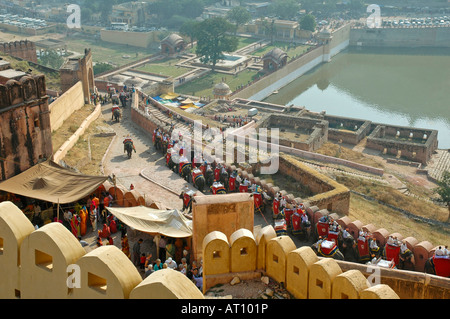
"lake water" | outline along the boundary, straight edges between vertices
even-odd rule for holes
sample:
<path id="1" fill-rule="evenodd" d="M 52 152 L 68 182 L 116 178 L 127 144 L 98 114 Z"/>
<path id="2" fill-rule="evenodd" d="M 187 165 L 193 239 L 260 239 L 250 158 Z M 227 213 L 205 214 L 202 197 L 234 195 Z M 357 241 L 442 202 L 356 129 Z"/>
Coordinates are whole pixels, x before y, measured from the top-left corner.
<path id="1" fill-rule="evenodd" d="M 373 122 L 438 130 L 438 148 L 443 149 L 450 148 L 450 50 L 437 48 L 398 49 L 388 48 L 349 48 L 332 58 L 331 62 L 319 66 L 289 84 L 263 101 L 277 104 L 303 106 L 312 111 L 324 111 L 328 114 L 369 120 Z"/>

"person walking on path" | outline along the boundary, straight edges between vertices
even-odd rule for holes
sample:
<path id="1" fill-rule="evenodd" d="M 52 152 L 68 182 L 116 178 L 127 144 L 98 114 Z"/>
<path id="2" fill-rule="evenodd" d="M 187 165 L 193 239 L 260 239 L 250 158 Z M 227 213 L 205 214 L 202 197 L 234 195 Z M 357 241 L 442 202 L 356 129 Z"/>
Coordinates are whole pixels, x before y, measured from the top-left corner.
<path id="1" fill-rule="evenodd" d="M 140 238 L 133 246 L 133 262 L 135 266 L 139 267 L 140 265 L 140 261 L 141 251 L 140 253 L 141 248 L 141 244 L 143 241 L 144 240 Z"/>

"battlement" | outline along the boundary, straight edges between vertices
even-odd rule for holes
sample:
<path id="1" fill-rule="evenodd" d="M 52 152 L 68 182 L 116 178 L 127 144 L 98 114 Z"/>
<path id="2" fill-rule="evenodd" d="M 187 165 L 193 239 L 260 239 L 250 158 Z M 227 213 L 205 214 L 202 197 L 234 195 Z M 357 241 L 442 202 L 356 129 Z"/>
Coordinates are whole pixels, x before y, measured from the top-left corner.
<path id="1" fill-rule="evenodd" d="M 18 41 L 4 43 L 0 43 L 0 51 L 12 56 L 36 63 L 38 62 L 37 60 L 36 47 L 35 43 L 31 41 L 27 40 L 22 40 Z"/>
<path id="2" fill-rule="evenodd" d="M 4 109 L 9 107 L 18 105 L 40 99 L 47 97 L 46 92 L 45 75 L 29 75 L 23 72 L 19 72 L 11 69 L 6 70 L 0 71 L 0 112 Z M 15 76 L 11 78 L 12 71 Z"/>

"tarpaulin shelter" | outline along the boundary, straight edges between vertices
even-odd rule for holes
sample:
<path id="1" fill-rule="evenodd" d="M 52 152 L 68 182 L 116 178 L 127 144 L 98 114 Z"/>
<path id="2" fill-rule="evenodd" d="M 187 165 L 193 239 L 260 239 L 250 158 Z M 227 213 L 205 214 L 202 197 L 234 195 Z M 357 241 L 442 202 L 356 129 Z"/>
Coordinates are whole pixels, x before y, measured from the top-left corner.
<path id="1" fill-rule="evenodd" d="M 50 160 L 37 164 L 25 171 L 0 183 L 0 190 L 19 195 L 49 202 L 63 204 L 75 202 L 95 192 L 99 186 L 109 178 L 106 176 L 95 176 L 80 174 L 62 166 Z"/>
<path id="2" fill-rule="evenodd" d="M 141 206 L 136 206 L 134 207 L 119 208 L 113 207 L 107 207 L 106 209 L 123 223 L 137 230 L 153 235 L 161 235 L 174 238 L 188 238 L 192 237 L 192 221 L 183 216 L 177 209 L 166 210 L 162 210 Z M 156 241 L 157 256 L 159 256 L 159 236 L 156 236 Z"/>
<path id="3" fill-rule="evenodd" d="M 106 207 L 107 210 L 125 224 L 137 230 L 154 235 L 154 234 L 158 234 L 174 238 L 183 238 L 192 236 L 192 221 L 183 216 L 178 210 L 174 209 L 166 210 L 162 210 L 141 206 L 137 206 L 133 207 Z"/>

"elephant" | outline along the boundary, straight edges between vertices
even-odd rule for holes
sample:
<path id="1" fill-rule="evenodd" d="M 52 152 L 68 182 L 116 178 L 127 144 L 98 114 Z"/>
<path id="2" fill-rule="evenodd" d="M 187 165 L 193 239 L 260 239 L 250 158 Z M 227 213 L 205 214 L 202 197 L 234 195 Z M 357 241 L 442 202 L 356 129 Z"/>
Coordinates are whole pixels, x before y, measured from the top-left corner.
<path id="1" fill-rule="evenodd" d="M 325 257 L 332 258 L 338 260 L 345 260 L 344 257 L 343 253 L 339 250 L 338 246 L 335 244 L 333 248 L 329 249 L 324 249 L 322 246 L 322 242 L 320 241 L 312 245 L 311 247 L 316 254 L 321 257 Z"/>
<path id="2" fill-rule="evenodd" d="M 214 181 L 214 173 L 212 169 L 207 169 L 205 173 L 205 178 L 206 186 L 211 187 Z"/>
<path id="3" fill-rule="evenodd" d="M 155 141 L 154 145 L 157 150 L 161 150 L 163 147 L 162 143 L 162 139 L 161 135 L 156 135 L 155 140 Z"/>
<path id="4" fill-rule="evenodd" d="M 407 270 L 411 270 L 411 271 L 415 270 L 415 264 L 414 255 L 412 251 L 408 249 L 407 249 L 403 252 L 404 253 L 400 252 L 398 269 Z"/>
<path id="5" fill-rule="evenodd" d="M 119 109 L 115 109 L 113 113 L 113 116 L 116 123 L 117 121 L 117 124 L 120 120 L 121 114 Z"/>
<path id="6" fill-rule="evenodd" d="M 132 156 L 132 151 L 136 152 L 135 148 L 134 147 L 132 142 L 128 142 L 124 144 L 125 150 L 127 153 L 128 158 L 130 159 Z"/>
<path id="7" fill-rule="evenodd" d="M 205 178 L 203 175 L 204 174 L 201 174 L 194 177 L 193 175 L 192 177 L 194 185 L 200 192 L 203 192 L 203 190 L 205 186 L 206 183 Z"/>
<path id="8" fill-rule="evenodd" d="M 190 182 L 191 172 L 191 163 L 180 163 L 180 176 L 188 182 Z"/>

